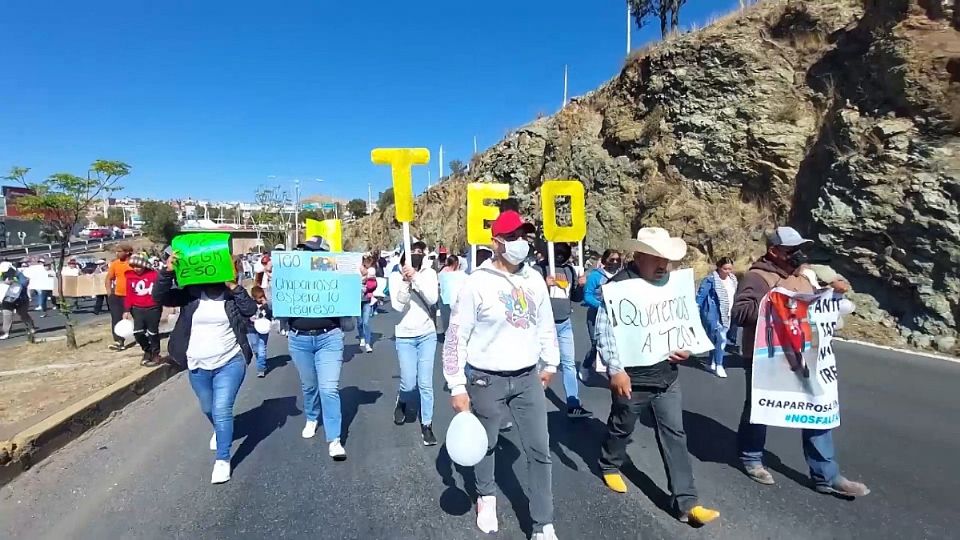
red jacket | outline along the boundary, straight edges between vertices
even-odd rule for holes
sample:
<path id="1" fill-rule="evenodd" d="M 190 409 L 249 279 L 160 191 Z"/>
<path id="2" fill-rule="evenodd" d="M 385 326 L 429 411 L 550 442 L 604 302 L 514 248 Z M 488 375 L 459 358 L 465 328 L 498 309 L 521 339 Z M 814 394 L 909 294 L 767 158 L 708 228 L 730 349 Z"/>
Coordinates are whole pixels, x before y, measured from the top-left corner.
<path id="1" fill-rule="evenodd" d="M 126 286 L 127 290 L 124 299 L 125 310 L 129 312 L 133 307 L 142 308 L 151 308 L 157 306 L 153 299 L 152 294 L 153 288 L 159 277 L 159 273 L 155 270 L 151 269 L 147 269 L 142 275 L 138 275 L 135 271 L 131 270 L 126 272 Z"/>
<path id="2" fill-rule="evenodd" d="M 378 285 L 376 278 L 364 278 L 364 288 L 363 299 L 366 301 L 370 301 L 373 297 Z"/>

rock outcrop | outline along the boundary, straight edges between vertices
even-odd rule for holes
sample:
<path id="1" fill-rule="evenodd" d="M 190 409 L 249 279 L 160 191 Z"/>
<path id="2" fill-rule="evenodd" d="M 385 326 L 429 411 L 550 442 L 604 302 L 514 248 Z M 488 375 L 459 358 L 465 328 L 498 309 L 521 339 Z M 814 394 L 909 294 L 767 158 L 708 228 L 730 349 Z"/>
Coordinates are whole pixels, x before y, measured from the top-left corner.
<path id="1" fill-rule="evenodd" d="M 763 251 L 763 231 L 777 224 L 791 224 L 818 240 L 831 265 L 850 279 L 856 290 L 876 300 L 862 302 L 864 320 L 898 329 L 901 339 L 923 347 L 955 348 L 960 315 L 960 107 L 960 33 L 951 26 L 952 12 L 932 10 L 930 1 L 906 0 L 765 1 L 744 12 L 734 14 L 699 32 L 676 36 L 631 55 L 621 73 L 596 91 L 576 99 L 558 113 L 524 126 L 472 160 L 469 172 L 445 180 L 418 198 L 415 235 L 464 247 L 466 182 L 508 182 L 522 210 L 539 217 L 538 187 L 549 178 L 578 178 L 587 186 L 588 246 L 599 248 L 617 244 L 643 226 L 658 224 L 684 236 L 692 247 L 689 263 L 697 265 L 720 256 L 732 256 L 743 264 Z M 347 227 L 348 243 L 361 247 L 395 246 L 399 233 L 390 208 Z"/>

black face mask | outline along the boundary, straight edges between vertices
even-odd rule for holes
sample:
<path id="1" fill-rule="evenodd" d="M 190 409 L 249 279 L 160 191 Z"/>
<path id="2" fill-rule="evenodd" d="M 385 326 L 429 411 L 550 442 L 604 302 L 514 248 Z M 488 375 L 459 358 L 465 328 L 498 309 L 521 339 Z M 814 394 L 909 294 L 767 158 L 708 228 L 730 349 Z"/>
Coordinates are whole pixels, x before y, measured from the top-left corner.
<path id="1" fill-rule="evenodd" d="M 787 258 L 788 263 L 795 268 L 797 268 L 806 263 L 809 262 L 809 257 L 803 250 L 799 249 L 790 253 Z"/>
<path id="2" fill-rule="evenodd" d="M 416 270 L 420 270 L 422 262 L 424 258 L 424 254 L 411 254 L 411 266 Z"/>

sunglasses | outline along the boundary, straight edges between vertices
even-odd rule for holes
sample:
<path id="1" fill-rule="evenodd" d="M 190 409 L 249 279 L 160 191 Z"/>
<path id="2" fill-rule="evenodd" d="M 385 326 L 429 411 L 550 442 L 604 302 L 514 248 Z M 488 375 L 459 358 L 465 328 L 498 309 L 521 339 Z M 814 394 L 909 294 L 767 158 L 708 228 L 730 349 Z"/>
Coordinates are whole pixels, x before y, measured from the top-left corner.
<path id="1" fill-rule="evenodd" d="M 506 234 L 502 235 L 501 238 L 505 241 L 509 242 L 524 239 L 526 235 L 522 231 L 518 229 L 519 230 Z"/>
<path id="2" fill-rule="evenodd" d="M 620 264 L 621 260 L 622 259 L 616 258 L 611 258 L 607 260 L 607 264 L 611 264 L 609 265 L 616 264 Z"/>

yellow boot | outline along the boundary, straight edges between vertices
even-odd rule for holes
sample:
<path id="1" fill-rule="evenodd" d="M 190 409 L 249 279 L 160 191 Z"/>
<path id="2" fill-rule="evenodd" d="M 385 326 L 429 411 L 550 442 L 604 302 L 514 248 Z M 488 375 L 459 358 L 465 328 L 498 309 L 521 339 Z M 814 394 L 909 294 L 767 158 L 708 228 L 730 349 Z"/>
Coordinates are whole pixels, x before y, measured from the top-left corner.
<path id="1" fill-rule="evenodd" d="M 680 521 L 686 523 L 696 526 L 700 526 L 705 525 L 715 520 L 720 517 L 719 511 L 701 506 L 694 506 L 689 512 L 681 516 Z"/>
<path id="2" fill-rule="evenodd" d="M 603 479 L 607 487 L 613 491 L 622 494 L 627 492 L 627 486 L 619 473 L 604 473 Z"/>

